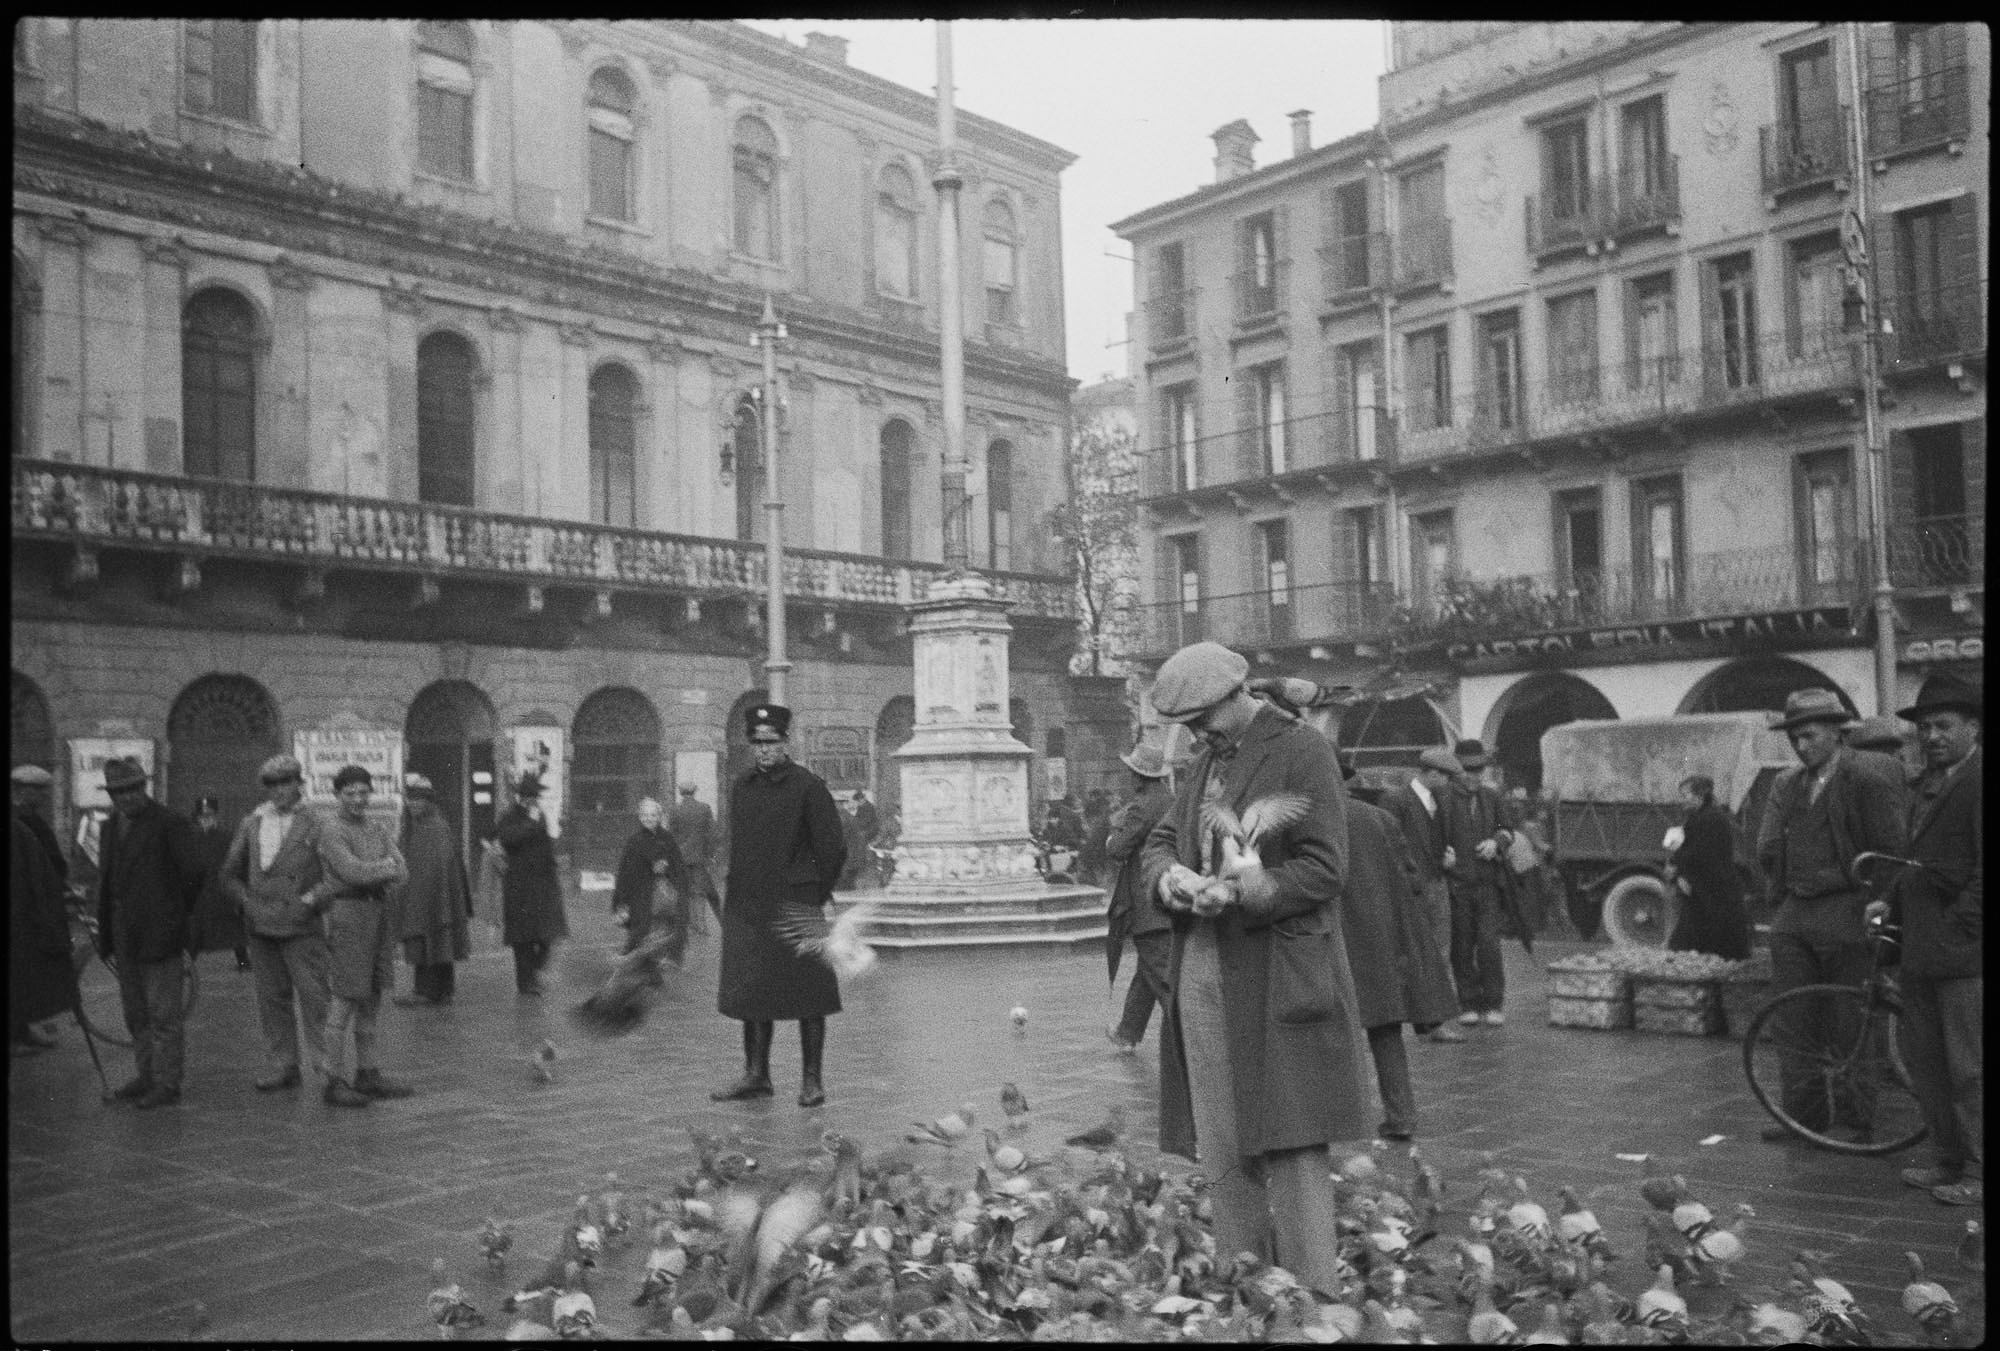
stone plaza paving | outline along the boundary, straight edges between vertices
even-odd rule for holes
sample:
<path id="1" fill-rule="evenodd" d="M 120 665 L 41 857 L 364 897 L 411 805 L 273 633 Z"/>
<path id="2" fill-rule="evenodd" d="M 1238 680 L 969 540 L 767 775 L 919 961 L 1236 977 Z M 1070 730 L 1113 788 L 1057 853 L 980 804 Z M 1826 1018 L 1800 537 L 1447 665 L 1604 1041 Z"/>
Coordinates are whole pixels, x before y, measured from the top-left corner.
<path id="1" fill-rule="evenodd" d="M 540 1271 L 578 1197 L 614 1170 L 630 1192 L 666 1186 L 692 1164 L 689 1129 L 738 1133 L 773 1166 L 814 1154 L 825 1127 L 855 1136 L 870 1154 L 963 1100 L 997 1122 L 999 1082 L 1018 1080 L 1035 1110 L 1027 1146 L 1044 1153 L 1125 1102 L 1137 1152 L 1151 1159 L 1157 1136 L 1157 1018 L 1137 1056 L 1115 1055 L 1107 1038 L 1103 952 L 894 954 L 844 992 L 848 1011 L 830 1020 L 825 1108 L 797 1108 L 797 1033 L 781 1025 L 773 1057 L 774 1100 L 714 1105 L 706 1094 L 740 1072 L 739 1026 L 714 1014 L 716 935 L 699 936 L 667 995 L 637 1032 L 606 1042 L 581 1038 L 565 1014 L 606 972 L 615 931 L 598 896 L 571 902 L 572 941 L 557 952 L 545 998 L 516 997 L 509 956 L 484 925 L 449 1010 L 383 1008 L 383 1065 L 418 1095 L 356 1111 L 323 1105 L 317 1090 L 256 1093 L 257 1039 L 251 979 L 233 972 L 227 953 L 204 956 L 182 1106 L 149 1112 L 105 1104 L 76 1026 L 62 1022 L 59 1049 L 10 1062 L 8 1181 L 10 1324 L 15 1341 L 280 1341 L 435 1337 L 423 1305 L 439 1255 L 499 1336 L 501 1297 Z M 1484 1151 L 1526 1177 L 1553 1214 L 1558 1185 L 1574 1185 L 1625 1255 L 1608 1277 L 1624 1293 L 1642 1289 L 1640 1167 L 1618 1154 L 1657 1153 L 1721 1216 L 1743 1199 L 1757 1209 L 1736 1288 L 1780 1285 L 1794 1249 L 1817 1249 L 1874 1316 L 1880 1341 L 1912 1342 L 1917 1328 L 1898 1308 L 1906 1248 L 1983 1316 L 1983 1297 L 1951 1258 L 1968 1215 L 1898 1184 L 1899 1159 L 1854 1158 L 1758 1142 L 1765 1118 L 1744 1084 L 1737 1041 L 1546 1027 L 1541 962 L 1579 945 L 1546 942 L 1531 959 L 1509 944 L 1509 1025 L 1471 1030 L 1465 1045 L 1412 1045 L 1423 1154 L 1444 1173 L 1451 1225 L 1461 1225 Z M 610 1258 L 595 1288 L 602 1332 L 632 1336 L 643 1240 Z M 517 1238 L 505 1274 L 487 1271 L 473 1237 L 488 1214 L 512 1221 Z M 955 1152 L 925 1149 L 931 1171 L 970 1180 L 977 1142 Z M 560 1048 L 553 1084 L 531 1083 L 527 1054 L 547 1036 Z M 113 1086 L 130 1076 L 129 1053 L 105 1048 Z M 1014 1005 L 1030 1010 L 1024 1033 L 1009 1022 Z"/>

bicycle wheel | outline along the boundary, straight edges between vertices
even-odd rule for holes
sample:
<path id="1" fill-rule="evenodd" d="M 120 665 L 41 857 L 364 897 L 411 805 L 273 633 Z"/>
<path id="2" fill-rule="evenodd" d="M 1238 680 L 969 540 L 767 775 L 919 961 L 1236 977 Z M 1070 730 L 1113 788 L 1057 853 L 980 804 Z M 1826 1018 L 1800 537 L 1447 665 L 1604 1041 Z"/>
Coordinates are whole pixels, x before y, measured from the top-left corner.
<path id="1" fill-rule="evenodd" d="M 1921 1140 L 1927 1132 L 1898 1043 L 1900 1006 L 1891 993 L 1869 994 L 1858 986 L 1814 985 L 1788 991 L 1767 1002 L 1755 1014 L 1746 1033 L 1743 1052 L 1745 1072 L 1756 1099 L 1776 1120 L 1824 1149 L 1856 1155 L 1882 1155 L 1906 1149 Z M 1847 1140 L 1828 1132 L 1845 1127 L 1860 1131 L 1859 1139 Z"/>
<path id="2" fill-rule="evenodd" d="M 73 941 L 72 959 L 76 969 L 78 998 L 74 1013 L 87 1032 L 99 1041 L 122 1047 L 131 1047 L 132 1040 L 126 1028 L 115 962 L 98 958 L 86 930 L 81 938 Z M 183 955 L 182 960 L 182 999 L 184 1020 L 191 1013 L 199 992 L 199 979 L 194 958 Z"/>

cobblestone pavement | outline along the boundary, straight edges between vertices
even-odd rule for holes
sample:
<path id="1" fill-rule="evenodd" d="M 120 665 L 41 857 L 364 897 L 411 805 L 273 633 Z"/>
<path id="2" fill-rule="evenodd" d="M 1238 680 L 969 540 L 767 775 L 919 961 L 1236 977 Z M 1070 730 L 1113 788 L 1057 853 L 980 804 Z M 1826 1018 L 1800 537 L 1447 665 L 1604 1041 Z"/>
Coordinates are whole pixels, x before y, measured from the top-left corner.
<path id="1" fill-rule="evenodd" d="M 382 1064 L 418 1096 L 357 1111 L 325 1106 L 316 1090 L 259 1094 L 253 987 L 222 954 L 205 955 L 182 1106 L 145 1113 L 103 1103 L 77 1028 L 65 1020 L 56 1050 L 11 1061 L 8 1174 L 11 1331 L 17 1341 L 400 1339 L 435 1335 L 423 1310 L 433 1256 L 443 1256 L 497 1336 L 508 1280 L 538 1273 L 578 1195 L 615 1169 L 628 1190 L 665 1183 L 691 1164 L 688 1129 L 741 1131 L 754 1151 L 780 1162 L 814 1151 L 823 1126 L 853 1134 L 871 1151 L 899 1138 L 907 1124 L 968 1100 L 998 1118 L 997 1084 L 1018 1080 L 1036 1111 L 1029 1147 L 1045 1150 L 1125 1101 L 1142 1152 L 1157 1140 L 1156 1023 L 1136 1057 L 1113 1054 L 1107 1037 L 1102 953 L 892 956 L 845 992 L 847 1011 L 830 1021 L 827 1106 L 804 1112 L 792 1102 L 799 1062 L 795 1033 L 781 1025 L 773 1065 L 778 1097 L 750 1105 L 713 1105 L 706 1092 L 740 1072 L 739 1026 L 713 1013 L 716 936 L 697 937 L 686 970 L 640 1031 L 608 1042 L 584 1041 L 563 1015 L 607 971 L 614 931 L 599 898 L 570 906 L 577 938 L 557 953 L 546 998 L 516 997 L 508 955 L 485 930 L 448 1010 L 384 1008 Z M 1898 1160 L 1849 1158 L 1757 1141 L 1764 1117 L 1746 1090 L 1736 1041 L 1547 1028 L 1540 964 L 1509 945 L 1510 1024 L 1470 1030 L 1465 1045 L 1413 1044 L 1422 1147 L 1462 1207 L 1483 1150 L 1526 1175 L 1553 1211 L 1556 1186 L 1574 1184 L 1630 1258 L 1613 1268 L 1613 1284 L 1640 1289 L 1638 1166 L 1615 1155 L 1653 1151 L 1671 1162 L 1720 1215 L 1741 1198 L 1757 1207 L 1740 1287 L 1782 1281 L 1784 1260 L 1802 1245 L 1831 1253 L 1831 1268 L 1900 1340 L 1915 1329 L 1898 1309 L 1902 1249 L 1915 1248 L 1964 1301 L 1972 1282 L 1950 1259 L 1966 1217 L 1896 1183 Z M 597 1306 L 608 1334 L 630 1333 L 643 1244 L 608 1259 Z M 512 1220 L 518 1237 L 507 1275 L 487 1272 L 472 1237 L 487 1214 Z M 552 1085 L 531 1084 L 525 1055 L 546 1036 L 562 1049 Z M 934 1151 L 936 1168 L 970 1176 L 975 1151 Z M 106 1048 L 113 1084 L 129 1076 L 129 1055 Z M 1031 1013 L 1023 1035 L 1007 1017 L 1017 1003 Z"/>

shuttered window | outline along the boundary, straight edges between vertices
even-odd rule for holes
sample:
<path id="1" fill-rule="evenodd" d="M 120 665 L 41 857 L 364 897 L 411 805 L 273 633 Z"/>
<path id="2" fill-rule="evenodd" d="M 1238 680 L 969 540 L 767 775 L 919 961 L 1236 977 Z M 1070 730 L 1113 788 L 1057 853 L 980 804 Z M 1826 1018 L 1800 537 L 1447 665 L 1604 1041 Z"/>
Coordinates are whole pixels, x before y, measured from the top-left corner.
<path id="1" fill-rule="evenodd" d="M 185 105 L 191 110 L 251 122 L 257 121 L 257 58 L 258 26 L 255 21 L 227 20 L 187 20 L 183 26 L 183 88 Z"/>
<path id="2" fill-rule="evenodd" d="M 183 321 L 183 466 L 188 475 L 246 480 L 255 478 L 257 321 L 249 303 L 235 293 L 217 288 L 201 291 L 187 303 Z"/>

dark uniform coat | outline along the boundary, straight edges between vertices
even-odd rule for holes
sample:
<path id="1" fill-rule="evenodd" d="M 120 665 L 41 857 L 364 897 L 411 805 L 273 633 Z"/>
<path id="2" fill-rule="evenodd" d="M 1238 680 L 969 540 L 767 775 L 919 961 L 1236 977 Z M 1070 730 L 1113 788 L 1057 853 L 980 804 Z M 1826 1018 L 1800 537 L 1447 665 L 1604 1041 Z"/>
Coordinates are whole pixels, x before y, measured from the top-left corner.
<path id="1" fill-rule="evenodd" d="M 1459 1010 L 1450 975 L 1423 905 L 1418 869 L 1396 818 L 1385 809 L 1353 798 L 1347 803 L 1349 873 L 1342 891 L 1345 940 L 1362 1026 L 1377 1027 L 1393 1023 L 1436 1024 L 1455 1016 Z"/>
<path id="2" fill-rule="evenodd" d="M 60 876 L 26 820 L 17 811 L 10 822 L 10 906 L 9 991 L 11 1025 L 15 1028 L 59 1014 L 76 1006 L 77 989 Z"/>
<path id="3" fill-rule="evenodd" d="M 413 966 L 446 964 L 471 956 L 470 918 L 473 913 L 469 883 L 454 831 L 434 804 L 421 814 L 414 810 L 406 811 L 401 844 L 409 877 L 396 891 L 394 935 L 402 942 L 405 959 Z"/>
<path id="4" fill-rule="evenodd" d="M 1917 781 L 1910 819 L 1909 856 L 1937 872 L 1914 868 L 1900 868 L 1894 880 L 1890 900 L 1902 926 L 1902 968 L 1906 974 L 1937 980 L 1976 977 L 1983 974 L 1983 748 L 1976 747 L 1949 775 L 1931 768 Z"/>
<path id="5" fill-rule="evenodd" d="M 730 850 L 723 915 L 718 1011 L 729 1018 L 762 1022 L 823 1016 L 842 1010 L 833 970 L 817 959 L 800 955 L 770 927 L 788 904 L 818 909 L 830 903 L 846 857 L 842 815 L 824 781 L 805 767 L 784 760 L 769 771 L 750 770 L 732 783 L 729 820 Z"/>
<path id="6" fill-rule="evenodd" d="M 114 809 L 101 831 L 98 895 L 99 948 L 107 957 L 150 963 L 169 962 L 190 949 L 192 910 L 203 879 L 203 859 L 195 825 L 185 816 L 150 797 L 132 817 Z"/>
<path id="7" fill-rule="evenodd" d="M 1348 870 L 1347 800 L 1333 748 L 1320 734 L 1266 706 L 1248 726 L 1227 769 L 1228 804 L 1236 811 L 1277 793 L 1304 793 L 1315 806 L 1305 819 L 1263 843 L 1260 852 L 1272 889 L 1230 907 L 1212 921 L 1174 913 L 1173 980 L 1176 986 L 1188 932 L 1196 922 L 1216 924 L 1240 1153 L 1250 1155 L 1363 1137 L 1371 1127 L 1372 1078 L 1343 939 L 1339 894 Z M 1205 748 L 1193 763 L 1171 808 L 1144 845 L 1141 884 L 1157 897 L 1159 880 L 1175 862 L 1201 871 L 1199 808 L 1215 755 Z M 1197 1145 L 1177 999 L 1164 1020 L 1160 1055 L 1161 1148 L 1193 1159 Z"/>
<path id="8" fill-rule="evenodd" d="M 506 869 L 502 885 L 502 942 L 510 946 L 537 941 L 551 942 L 569 936 L 553 847 L 545 818 L 531 818 L 518 802 L 506 811 L 496 825 L 496 837 L 505 853 Z"/>
<path id="9" fill-rule="evenodd" d="M 222 870 L 232 842 L 232 833 L 218 825 L 212 829 L 196 826 L 196 833 L 200 844 L 204 877 L 192 922 L 194 949 L 203 952 L 231 950 L 246 943 L 243 915 L 233 893 L 222 881 Z"/>
<path id="10" fill-rule="evenodd" d="M 614 910 L 625 910 L 632 943 L 638 943 L 650 932 L 653 923 L 656 883 L 664 882 L 674 890 L 670 905 L 680 916 L 676 923 L 685 925 L 687 907 L 692 901 L 685 862 L 673 837 L 664 825 L 655 831 L 640 825 L 625 845 L 616 870 L 611 903 Z M 656 875 L 653 865 L 664 861 L 665 871 Z"/>
<path id="11" fill-rule="evenodd" d="M 1735 828 L 1726 810 L 1712 801 L 1690 812 L 1683 824 L 1683 843 L 1672 855 L 1673 868 L 1687 883 L 1688 892 L 1681 918 L 1668 944 L 1671 949 L 1706 952 L 1734 961 L 1749 957 L 1751 945 L 1742 879 L 1736 865 Z"/>

